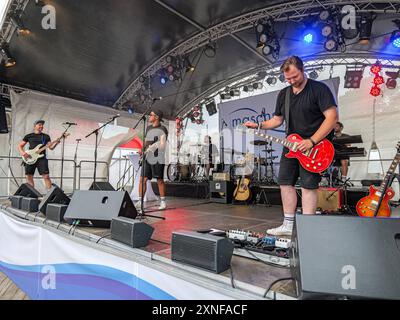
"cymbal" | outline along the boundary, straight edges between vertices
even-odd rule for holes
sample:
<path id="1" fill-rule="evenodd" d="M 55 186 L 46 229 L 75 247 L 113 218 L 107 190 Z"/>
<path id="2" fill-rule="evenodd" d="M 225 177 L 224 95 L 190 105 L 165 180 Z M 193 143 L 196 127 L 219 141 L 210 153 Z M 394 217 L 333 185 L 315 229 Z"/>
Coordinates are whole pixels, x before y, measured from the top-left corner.
<path id="1" fill-rule="evenodd" d="M 244 152 L 240 152 L 233 149 L 227 148 L 223 149 L 225 151 L 223 152 L 230 153 L 231 153 L 239 155 L 243 155 L 245 154 Z"/>
<path id="2" fill-rule="evenodd" d="M 267 145 L 268 142 L 267 142 L 263 140 L 253 140 L 255 141 L 251 141 L 250 144 L 256 145 L 258 146 L 263 145 Z"/>

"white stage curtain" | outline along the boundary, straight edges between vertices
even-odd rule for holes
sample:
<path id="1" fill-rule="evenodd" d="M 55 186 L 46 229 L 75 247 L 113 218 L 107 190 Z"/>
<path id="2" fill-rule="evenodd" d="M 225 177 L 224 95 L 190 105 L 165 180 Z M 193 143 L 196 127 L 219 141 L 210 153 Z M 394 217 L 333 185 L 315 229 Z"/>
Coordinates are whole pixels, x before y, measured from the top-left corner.
<path id="1" fill-rule="evenodd" d="M 19 94 L 12 92 L 11 97 L 13 120 L 12 127 L 11 148 L 13 156 L 19 156 L 17 145 L 27 133 L 32 132 L 34 120 L 45 119 L 45 131 L 54 140 L 60 136 L 64 129 L 63 122 L 73 122 L 79 124 L 70 128 L 71 135 L 65 140 L 65 150 L 64 177 L 70 177 L 63 180 L 63 189 L 67 192 L 73 191 L 73 182 L 74 168 L 72 160 L 74 159 L 76 147 L 76 139 L 81 139 L 77 154 L 77 164 L 81 161 L 94 161 L 95 134 L 86 139 L 85 136 L 100 126 L 113 116 L 117 114 L 116 110 L 109 108 L 65 98 L 34 92 L 26 91 Z M 97 176 L 100 180 L 106 176 L 107 169 L 114 151 L 119 145 L 132 139 L 141 128 L 136 131 L 130 129 L 136 122 L 135 117 L 127 113 L 118 111 L 122 115 L 116 121 L 100 131 L 99 136 L 98 161 Z M 93 163 L 85 163 L 81 164 L 81 183 L 76 186 L 86 190 L 92 182 L 94 167 Z M 60 185 L 61 165 L 60 160 L 52 160 L 49 164 L 51 177 L 54 183 Z M 12 168 L 15 175 L 23 177 L 24 171 L 20 160 L 13 162 Z M 62 145 L 60 144 L 54 151 L 47 151 L 49 159 L 61 159 Z M 36 188 L 44 194 L 44 185 L 41 179 L 36 179 Z M 15 185 L 9 183 L 9 192 L 15 191 Z"/>

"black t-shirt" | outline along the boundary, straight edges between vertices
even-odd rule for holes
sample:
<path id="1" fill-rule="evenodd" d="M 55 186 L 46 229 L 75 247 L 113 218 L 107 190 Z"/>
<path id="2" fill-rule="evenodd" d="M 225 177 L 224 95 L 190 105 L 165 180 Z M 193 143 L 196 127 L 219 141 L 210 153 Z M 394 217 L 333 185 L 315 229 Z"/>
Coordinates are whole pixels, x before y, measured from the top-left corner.
<path id="1" fill-rule="evenodd" d="M 337 107 L 334 97 L 328 86 L 321 82 L 308 79 L 306 85 L 300 93 L 294 94 L 291 86 L 288 87 L 280 91 L 278 95 L 275 115 L 285 117 L 285 102 L 286 90 L 291 90 L 290 98 L 289 117 L 289 125 L 288 132 L 289 134 L 296 133 L 305 138 L 309 138 L 318 130 L 325 118 L 323 112 L 332 106 Z M 331 140 L 333 138 L 334 130 L 325 137 Z"/>
<path id="2" fill-rule="evenodd" d="M 209 163 L 213 163 L 215 162 L 214 159 L 217 154 L 218 156 L 218 150 L 215 144 L 210 144 L 207 146 L 208 145 L 203 146 L 202 151 L 202 153 L 205 159 L 208 159 Z"/>
<path id="3" fill-rule="evenodd" d="M 156 127 L 150 126 L 147 127 L 146 131 L 145 146 L 146 148 L 152 144 L 155 143 L 160 140 L 161 136 L 163 135 L 168 136 L 168 131 L 166 127 L 162 125 Z M 165 154 L 165 150 L 162 151 L 158 149 L 154 152 L 154 156 L 164 155 Z"/>
<path id="4" fill-rule="evenodd" d="M 49 142 L 51 141 L 51 140 L 50 136 L 44 133 L 39 134 L 33 133 L 29 133 L 31 134 L 27 134 L 23 139 L 23 141 L 27 142 L 29 145 L 29 150 L 33 149 L 40 144 L 45 145 Z M 46 151 L 43 151 L 42 154 L 46 154 Z"/>

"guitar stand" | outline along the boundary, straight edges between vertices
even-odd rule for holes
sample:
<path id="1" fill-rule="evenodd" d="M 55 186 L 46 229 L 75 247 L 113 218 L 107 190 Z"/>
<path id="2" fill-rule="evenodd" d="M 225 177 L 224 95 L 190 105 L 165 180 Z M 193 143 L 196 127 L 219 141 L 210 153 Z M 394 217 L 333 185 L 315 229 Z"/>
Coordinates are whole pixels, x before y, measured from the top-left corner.
<path id="1" fill-rule="evenodd" d="M 342 185 L 337 187 L 326 199 L 327 202 L 335 193 L 336 193 L 341 189 L 343 190 L 344 198 L 344 205 L 339 209 L 342 213 L 352 215 L 354 215 L 353 211 L 352 211 L 348 205 L 347 190 L 347 186 L 348 188 L 349 184 L 353 185 L 350 182 L 350 178 L 348 178 L 344 181 L 343 181 L 339 179 L 335 179 L 342 183 Z"/>
<path id="2" fill-rule="evenodd" d="M 374 213 L 374 217 L 376 217 L 378 213 L 383 200 L 384 196 L 385 195 L 387 190 L 392 184 L 395 178 L 399 181 L 400 181 L 400 174 L 391 174 L 389 178 L 387 183 L 385 184 L 384 191 L 383 189 L 382 195 L 379 199 L 377 206 Z"/>
<path id="3" fill-rule="evenodd" d="M 272 205 L 269 200 L 265 191 L 266 188 L 264 188 L 258 185 L 259 191 L 257 194 L 255 204 L 256 205 L 260 204 L 261 201 L 264 197 L 264 203 L 266 207 L 271 207 Z"/>

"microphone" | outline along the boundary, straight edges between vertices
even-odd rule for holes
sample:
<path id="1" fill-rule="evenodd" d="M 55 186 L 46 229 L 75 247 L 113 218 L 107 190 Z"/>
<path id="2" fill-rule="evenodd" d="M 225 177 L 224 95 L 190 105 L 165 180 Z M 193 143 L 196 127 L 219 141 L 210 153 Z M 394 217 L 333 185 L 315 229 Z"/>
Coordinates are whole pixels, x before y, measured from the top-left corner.
<path id="1" fill-rule="evenodd" d="M 115 120 L 116 118 L 120 117 L 120 114 L 118 114 L 114 115 L 111 119 L 111 120 Z"/>
<path id="2" fill-rule="evenodd" d="M 71 125 L 69 126 L 77 125 L 77 123 L 68 122 L 64 122 L 63 125 Z"/>
<path id="3" fill-rule="evenodd" d="M 162 97 L 157 97 L 152 99 L 154 100 L 152 101 L 156 101 L 161 100 L 164 98 Z"/>

